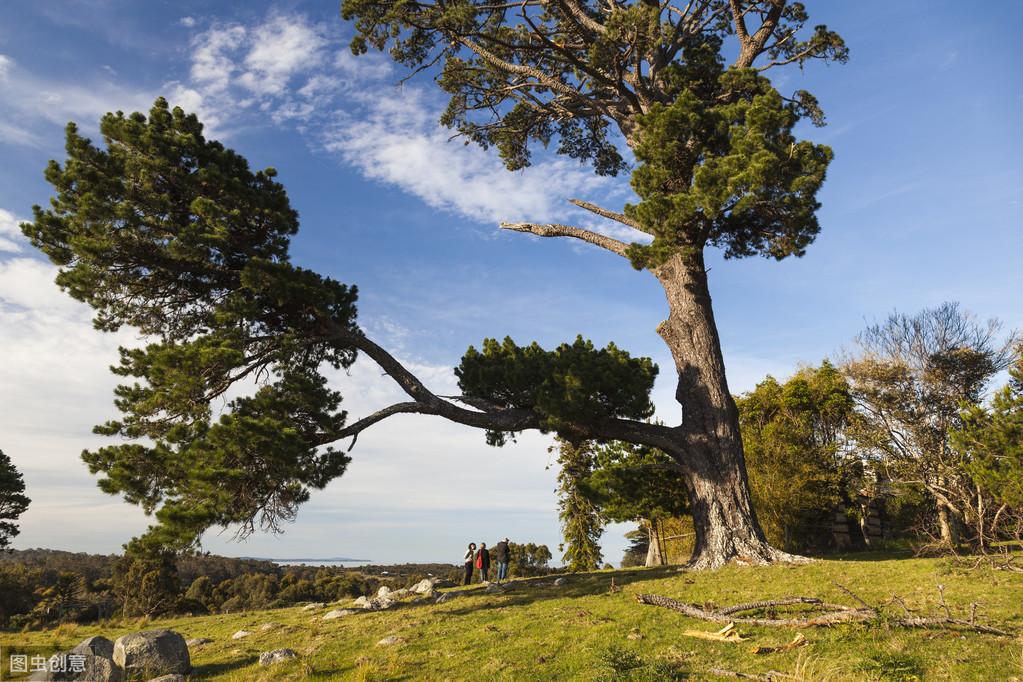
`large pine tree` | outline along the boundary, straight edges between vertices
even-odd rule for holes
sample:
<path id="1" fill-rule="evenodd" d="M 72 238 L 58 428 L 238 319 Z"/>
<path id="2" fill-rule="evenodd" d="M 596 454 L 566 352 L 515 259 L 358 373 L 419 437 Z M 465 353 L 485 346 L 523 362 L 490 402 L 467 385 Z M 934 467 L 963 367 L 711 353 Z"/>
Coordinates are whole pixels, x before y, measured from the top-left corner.
<path id="1" fill-rule="evenodd" d="M 57 192 L 48 208 L 37 207 L 23 231 L 60 266 L 59 285 L 96 309 L 95 325 L 107 331 L 129 324 L 154 341 L 143 349 L 124 351 L 116 372 L 132 380 L 117 390 L 116 405 L 125 415 L 97 428 L 100 433 L 130 439 L 84 455 L 103 488 L 155 512 L 159 522 L 147 538 L 159 547 L 191 546 L 210 525 L 278 528 L 311 493 L 345 471 L 349 455 L 329 446 L 398 413 L 432 414 L 486 431 L 494 444 L 525 428 L 558 433 L 575 442 L 617 440 L 658 448 L 679 463 L 697 535 L 693 566 L 717 566 L 737 557 L 756 563 L 791 558 L 767 544 L 750 502 L 736 408 L 727 385 L 704 259 L 707 247 L 721 247 L 727 257 L 802 255 L 818 231 L 816 195 L 831 157 L 829 148 L 796 138 L 792 129 L 805 116 L 819 123 L 823 115 L 809 92 L 783 97 L 763 74 L 770 67 L 847 57 L 841 38 L 821 25 L 803 35 L 808 18 L 802 4 L 778 0 L 672 3 L 525 0 L 517 3 L 345 0 L 342 14 L 356 21 L 355 51 L 389 46 L 393 57 L 413 68 L 441 65 L 440 85 L 453 96 L 443 121 L 479 144 L 496 146 L 511 169 L 528 164 L 530 142 L 554 142 L 559 153 L 592 161 L 598 173 L 617 173 L 629 165 L 616 144 L 621 139 L 638 161 L 631 180 L 640 201 L 617 212 L 579 202 L 582 207 L 648 235 L 651 243 L 625 242 L 566 225 L 507 224 L 505 228 L 545 236 L 567 236 L 595 244 L 652 273 L 666 293 L 670 315 L 657 329 L 673 354 L 684 421 L 675 427 L 648 422 L 655 365 L 610 345 L 602 350 L 581 339 L 552 350 L 491 340 L 465 354 L 458 369 L 461 397 L 441 397 L 357 327 L 355 288 L 292 265 L 287 250 L 298 220 L 272 170 L 253 172 L 243 158 L 204 137 L 199 120 L 159 100 L 149 114 L 109 114 L 100 122 L 105 150 L 68 128 L 66 163 L 51 162 L 45 174 Z M 347 425 L 339 394 L 327 387 L 322 366 L 349 367 L 359 351 L 374 360 L 409 398 Z M 257 393 L 236 399 L 217 417 L 210 406 L 239 381 L 261 380 Z"/>
<path id="2" fill-rule="evenodd" d="M 704 260 L 707 248 L 720 247 L 727 258 L 801 256 L 819 231 L 816 196 L 832 154 L 829 148 L 796 138 L 793 129 L 802 118 L 822 125 L 823 115 L 814 96 L 803 90 L 784 97 L 764 74 L 768 69 L 815 60 L 845 62 L 848 52 L 841 38 L 822 24 L 804 32 L 809 19 L 803 3 L 780 0 L 704 0 L 693 2 L 630 0 L 526 0 L 511 3 L 473 0 L 342 0 L 342 16 L 355 22 L 354 53 L 383 48 L 412 71 L 439 68 L 438 84 L 451 98 L 442 121 L 467 139 L 497 150 L 510 170 L 529 165 L 531 144 L 553 145 L 558 153 L 592 162 L 597 174 L 615 174 L 630 168 L 626 146 L 637 162 L 630 179 L 639 201 L 618 211 L 575 200 L 577 205 L 637 232 L 631 243 L 577 227 L 558 224 L 503 224 L 503 228 L 541 236 L 579 239 L 602 248 L 651 273 L 664 288 L 670 315 L 657 329 L 671 351 L 678 375 L 676 397 L 684 411 L 678 427 L 637 426 L 620 439 L 661 448 L 685 469 L 696 534 L 694 566 L 716 566 L 738 556 L 755 563 L 790 558 L 767 544 L 750 501 L 736 407 L 729 393 Z"/>

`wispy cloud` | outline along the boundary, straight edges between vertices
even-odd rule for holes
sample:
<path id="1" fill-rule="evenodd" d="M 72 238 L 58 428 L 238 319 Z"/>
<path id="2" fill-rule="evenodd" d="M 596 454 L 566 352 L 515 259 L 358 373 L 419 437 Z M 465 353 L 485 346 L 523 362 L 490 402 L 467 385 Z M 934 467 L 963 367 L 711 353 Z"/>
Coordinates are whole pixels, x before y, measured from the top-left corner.
<path id="1" fill-rule="evenodd" d="M 4 209 L 0 209 L 0 252 L 16 253 L 21 251 L 23 238 L 20 231 L 19 225 L 21 221 L 12 213 Z"/>
<path id="2" fill-rule="evenodd" d="M 132 111 L 148 109 L 156 95 L 156 89 L 127 87 L 103 77 L 88 83 L 74 82 L 39 76 L 8 57 L 0 56 L 0 143 L 39 146 L 42 130 L 51 130 L 72 120 L 80 122 L 88 131 L 105 112 L 116 110 Z"/>

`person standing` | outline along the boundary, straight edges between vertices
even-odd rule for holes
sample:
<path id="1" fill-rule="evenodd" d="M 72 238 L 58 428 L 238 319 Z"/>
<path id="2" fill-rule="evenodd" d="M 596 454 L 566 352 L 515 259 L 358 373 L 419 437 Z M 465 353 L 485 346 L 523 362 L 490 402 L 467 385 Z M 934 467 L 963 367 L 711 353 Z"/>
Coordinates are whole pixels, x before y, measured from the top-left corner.
<path id="1" fill-rule="evenodd" d="M 469 543 L 468 548 L 464 556 L 464 576 L 463 585 L 468 585 L 472 582 L 474 560 L 476 555 L 476 547 L 475 543 Z"/>
<path id="2" fill-rule="evenodd" d="M 497 582 L 500 583 L 507 578 L 508 567 L 510 550 L 508 537 L 496 544 L 494 548 L 493 557 L 497 565 Z"/>
<path id="3" fill-rule="evenodd" d="M 484 583 L 488 581 L 488 575 L 490 567 L 490 555 L 485 543 L 480 542 L 480 547 L 477 553 L 476 566 L 480 571 L 480 582 Z"/>

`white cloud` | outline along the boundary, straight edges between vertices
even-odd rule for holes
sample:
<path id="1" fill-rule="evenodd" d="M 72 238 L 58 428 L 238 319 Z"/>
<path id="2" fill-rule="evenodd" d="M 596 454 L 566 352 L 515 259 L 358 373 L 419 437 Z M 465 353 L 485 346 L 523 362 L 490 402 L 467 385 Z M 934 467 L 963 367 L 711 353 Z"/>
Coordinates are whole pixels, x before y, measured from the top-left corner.
<path id="1" fill-rule="evenodd" d="M 195 18 L 191 16 L 184 16 L 179 20 L 179 24 L 187 28 L 191 28 L 195 26 L 197 22 Z"/>
<path id="2" fill-rule="evenodd" d="M 13 63 L 13 61 L 8 56 L 0 54 L 0 81 L 6 80 L 9 72 Z"/>
<path id="3" fill-rule="evenodd" d="M 451 131 L 438 125 L 439 113 L 419 88 L 390 89 L 380 87 L 354 96 L 363 106 L 354 113 L 344 112 L 324 137 L 324 145 L 369 178 L 396 185 L 434 207 L 453 211 L 484 222 L 536 220 L 545 221 L 556 219 L 570 210 L 567 199 L 603 190 L 605 194 L 614 191 L 614 182 L 594 175 L 591 169 L 572 160 L 547 158 L 524 170 L 512 173 L 505 168 L 498 157 L 477 147 L 450 140 Z"/>
<path id="4" fill-rule="evenodd" d="M 127 111 L 148 110 L 156 96 L 155 91 L 144 88 L 131 88 L 104 78 L 87 83 L 40 77 L 9 61 L 5 77 L 0 79 L 0 134 L 4 135 L 0 142 L 36 146 L 40 143 L 38 129 L 62 126 L 74 119 L 87 131 L 94 130 L 100 117 L 107 112 L 119 110 Z"/>
<path id="5" fill-rule="evenodd" d="M 22 221 L 6 210 L 0 208 L 0 252 L 12 252 L 16 253 L 22 250 L 22 246 L 20 242 L 24 241 L 19 225 Z"/>
<path id="6" fill-rule="evenodd" d="M 216 26 L 196 36 L 192 42 L 192 60 L 190 73 L 192 80 L 211 94 L 225 90 L 231 82 L 237 68 L 230 54 L 242 45 L 247 35 L 246 28 L 235 25 L 226 27 Z"/>
<path id="7" fill-rule="evenodd" d="M 541 152 L 536 165 L 518 173 L 508 173 L 495 153 L 451 139 L 452 131 L 439 125 L 440 99 L 420 87 L 395 88 L 396 73 L 387 57 L 376 53 L 355 57 L 345 48 L 327 60 L 328 45 L 341 44 L 340 36 L 300 15 L 273 14 L 257 25 L 217 25 L 192 38 L 191 82 L 173 84 L 174 101 L 197 112 L 219 134 L 222 122 L 245 114 L 267 118 L 276 125 L 291 125 L 309 136 L 310 142 L 334 154 L 369 178 L 395 186 L 433 206 L 491 224 L 501 220 L 555 221 L 569 214 L 582 215 L 567 203 L 568 198 L 598 194 L 620 206 L 629 194 L 624 182 L 596 177 L 589 166 Z M 631 239 L 636 235 L 615 225 L 590 220 L 590 228 Z"/>
<path id="8" fill-rule="evenodd" d="M 244 61 L 247 70 L 241 76 L 239 80 L 246 87 L 258 94 L 281 94 L 292 78 L 298 73 L 318 67 L 323 58 L 322 50 L 326 43 L 322 29 L 308 23 L 304 17 L 278 14 L 251 31 L 250 47 Z"/>

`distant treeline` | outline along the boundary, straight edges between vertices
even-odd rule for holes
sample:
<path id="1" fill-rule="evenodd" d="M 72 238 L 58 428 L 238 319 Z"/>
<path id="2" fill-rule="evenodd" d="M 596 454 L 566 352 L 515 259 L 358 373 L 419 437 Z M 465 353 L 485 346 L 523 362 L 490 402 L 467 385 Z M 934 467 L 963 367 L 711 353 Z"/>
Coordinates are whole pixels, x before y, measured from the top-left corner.
<path id="1" fill-rule="evenodd" d="M 351 567 L 335 566 L 282 566 L 269 561 L 198 554 L 156 559 L 116 555 L 98 555 L 43 549 L 0 552 L 0 628 L 38 627 L 64 622 L 88 622 L 115 616 L 152 616 L 170 613 L 206 614 L 285 607 L 305 602 L 333 602 L 374 594 L 383 584 L 395 589 L 412 585 L 428 576 L 454 581 L 459 580 L 461 569 L 449 564 L 410 564 Z M 511 576 L 541 575 L 549 572 L 550 551 L 544 545 L 512 545 Z"/>

